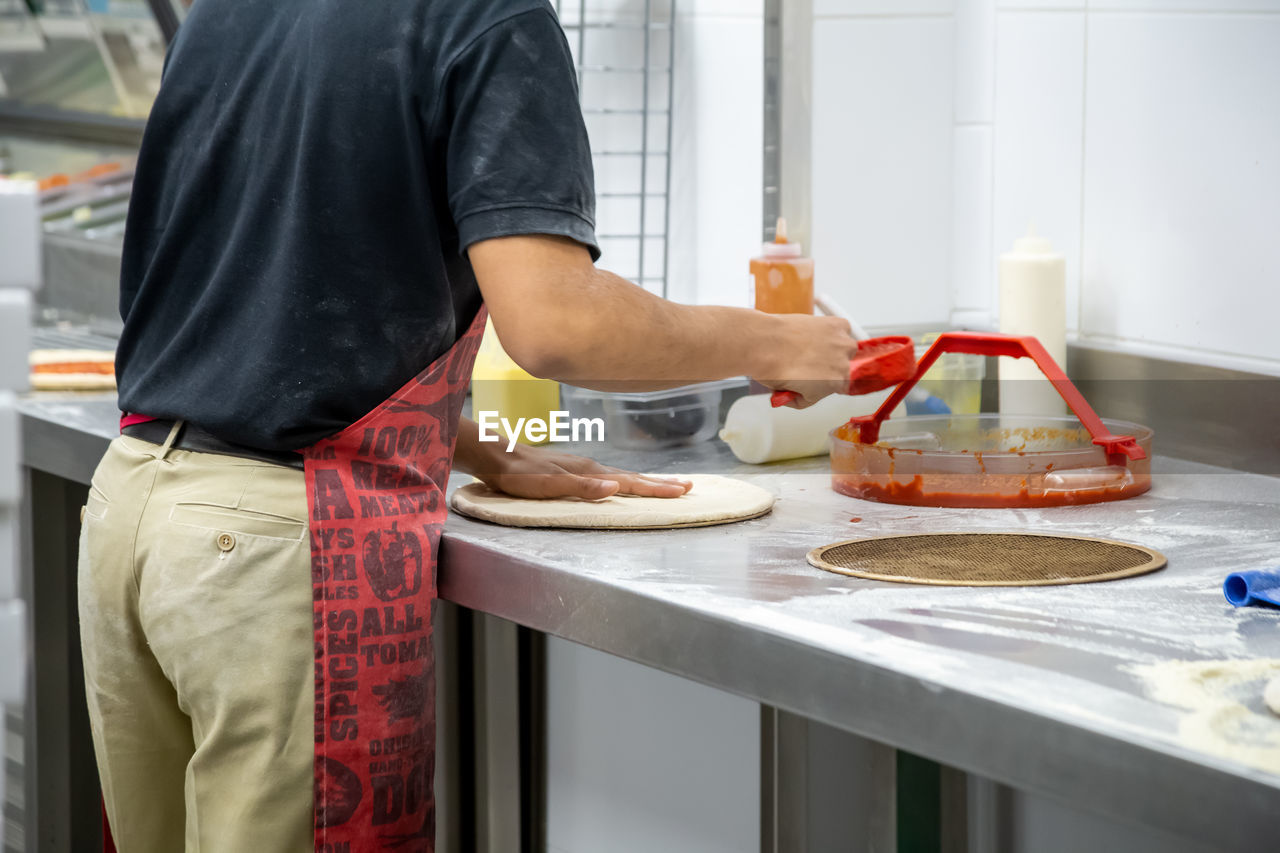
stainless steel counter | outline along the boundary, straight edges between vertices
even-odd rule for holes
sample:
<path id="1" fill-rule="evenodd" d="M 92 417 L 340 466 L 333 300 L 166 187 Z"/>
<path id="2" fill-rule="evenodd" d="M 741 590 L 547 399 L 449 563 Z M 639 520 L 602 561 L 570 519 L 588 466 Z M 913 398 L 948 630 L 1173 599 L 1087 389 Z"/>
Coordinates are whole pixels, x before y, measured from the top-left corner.
<path id="1" fill-rule="evenodd" d="M 656 532 L 588 532 L 509 529 L 451 516 L 444 541 L 439 580 L 443 599 L 724 689 L 998 781 L 1224 849 L 1254 849 L 1273 844 L 1280 821 L 1280 719 L 1266 715 L 1257 679 L 1237 662 L 1266 659 L 1280 665 L 1280 610 L 1233 609 L 1219 591 L 1226 572 L 1280 564 L 1280 480 L 1157 456 L 1152 493 L 1118 503 L 1043 510 L 960 510 L 883 505 L 847 498 L 829 490 L 825 459 L 761 466 L 738 465 L 719 441 L 677 451 L 645 454 L 591 447 L 586 451 L 608 463 L 655 471 L 719 473 L 750 480 L 780 495 L 772 515 L 726 526 Z M 813 570 L 803 557 L 815 545 L 866 535 L 985 529 L 1073 533 L 1131 541 L 1166 553 L 1170 567 L 1148 576 L 1101 584 L 1013 589 L 917 587 L 860 580 Z M 116 427 L 111 397 L 63 395 L 23 401 L 26 464 L 83 483 Z"/>

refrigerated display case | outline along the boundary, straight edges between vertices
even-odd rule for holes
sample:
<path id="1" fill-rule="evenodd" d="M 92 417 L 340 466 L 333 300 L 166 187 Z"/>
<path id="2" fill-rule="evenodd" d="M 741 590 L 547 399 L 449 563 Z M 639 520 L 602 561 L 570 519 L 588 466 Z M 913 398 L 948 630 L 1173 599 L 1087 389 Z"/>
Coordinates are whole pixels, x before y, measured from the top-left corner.
<path id="1" fill-rule="evenodd" d="M 118 286 L 123 224 L 143 123 L 158 85 L 166 38 L 176 26 L 164 25 L 148 5 L 78 0 L 0 0 L 0 174 L 29 176 L 39 182 L 40 247 L 44 285 L 35 295 L 31 343 L 35 348 L 113 350 L 119 333 Z M 21 589 L 31 608 L 26 703 L 4 706 L 4 850 L 101 850 L 101 822 L 91 748 L 78 681 L 78 641 L 71 612 L 76 512 L 83 501 L 83 487 L 32 466 L 26 453 L 52 440 L 57 459 L 72 452 L 66 440 L 24 424 L 21 527 Z M 79 401 L 63 400 L 63 417 L 72 420 Z M 166 20 L 177 21 L 178 9 L 164 6 Z M 0 267 L 10 268 L 8 256 L 0 250 Z"/>
<path id="2" fill-rule="evenodd" d="M 37 338 L 50 345 L 101 347 L 118 334 L 117 293 L 121 245 L 133 166 L 145 119 L 159 86 L 165 48 L 187 6 L 182 0 L 0 0 L 0 174 L 27 176 L 40 182 L 45 284 L 37 304 Z"/>

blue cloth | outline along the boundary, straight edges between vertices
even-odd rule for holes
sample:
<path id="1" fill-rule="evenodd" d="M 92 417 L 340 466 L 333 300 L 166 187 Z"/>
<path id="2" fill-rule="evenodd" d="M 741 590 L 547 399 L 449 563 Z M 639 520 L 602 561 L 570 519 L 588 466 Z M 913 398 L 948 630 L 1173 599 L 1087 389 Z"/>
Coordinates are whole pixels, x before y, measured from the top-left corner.
<path id="1" fill-rule="evenodd" d="M 950 408 L 942 399 L 919 388 L 915 388 L 909 393 L 905 402 L 906 410 L 909 415 L 929 415 L 950 414 Z"/>
<path id="2" fill-rule="evenodd" d="M 1231 604 L 1238 606 L 1256 605 L 1260 604 L 1280 607 L 1280 567 L 1232 573 L 1225 579 L 1223 587 L 1224 595 Z"/>

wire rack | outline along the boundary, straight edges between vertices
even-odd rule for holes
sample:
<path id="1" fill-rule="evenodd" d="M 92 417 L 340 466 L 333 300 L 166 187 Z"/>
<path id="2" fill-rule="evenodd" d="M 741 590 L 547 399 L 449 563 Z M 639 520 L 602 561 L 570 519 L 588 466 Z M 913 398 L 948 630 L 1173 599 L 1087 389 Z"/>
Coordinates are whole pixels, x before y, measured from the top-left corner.
<path id="1" fill-rule="evenodd" d="M 675 0 L 555 0 L 555 9 L 568 38 L 577 69 L 581 106 L 591 140 L 597 192 L 597 237 L 610 269 L 661 295 L 667 296 L 670 195 Z"/>

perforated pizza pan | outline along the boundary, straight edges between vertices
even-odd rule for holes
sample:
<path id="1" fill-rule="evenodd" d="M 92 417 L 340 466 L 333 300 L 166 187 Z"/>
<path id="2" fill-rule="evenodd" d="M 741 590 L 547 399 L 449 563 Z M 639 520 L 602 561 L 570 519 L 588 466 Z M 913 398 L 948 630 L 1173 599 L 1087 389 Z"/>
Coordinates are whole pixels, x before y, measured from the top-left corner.
<path id="1" fill-rule="evenodd" d="M 816 548 L 807 554 L 808 562 L 817 568 L 861 578 L 904 583 L 950 586 L 1029 586 L 1086 583 L 1129 577 L 1163 568 L 1168 562 L 1164 555 L 1142 546 L 1096 538 L 1069 535 L 1008 532 L 954 532 L 887 536 L 850 540 Z"/>

